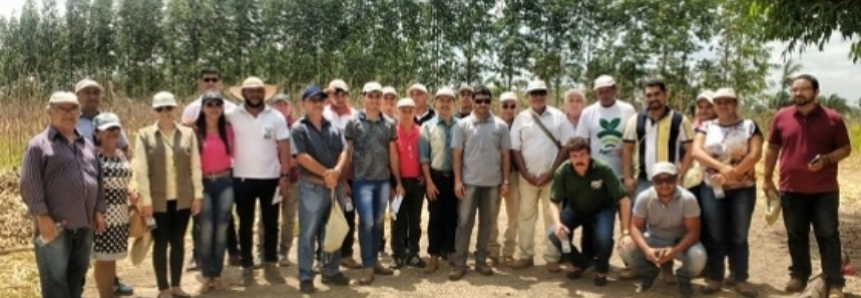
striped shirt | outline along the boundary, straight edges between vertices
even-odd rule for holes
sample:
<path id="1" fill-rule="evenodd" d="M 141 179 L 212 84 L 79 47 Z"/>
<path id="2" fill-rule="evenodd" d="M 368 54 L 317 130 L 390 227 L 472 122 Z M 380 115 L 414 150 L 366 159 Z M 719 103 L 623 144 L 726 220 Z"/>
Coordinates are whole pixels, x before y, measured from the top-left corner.
<path id="1" fill-rule="evenodd" d="M 649 180 L 653 166 L 659 162 L 670 162 L 678 165 L 684 156 L 681 152 L 684 145 L 692 142 L 694 136 L 692 126 L 688 118 L 680 114 L 682 118 L 678 128 L 676 140 L 671 140 L 672 121 L 673 115 L 678 112 L 666 107 L 665 113 L 658 119 L 654 120 L 647 116 L 645 111 L 639 113 L 645 115 L 644 132 L 642 139 L 638 139 L 637 130 L 638 114 L 628 118 L 623 134 L 623 142 L 636 144 L 633 158 L 633 162 L 638 179 Z"/>
<path id="2" fill-rule="evenodd" d="M 91 227 L 95 212 L 105 213 L 106 208 L 101 169 L 96 153 L 96 149 L 90 140 L 85 138 L 76 130 L 77 137 L 71 144 L 52 126 L 31 139 L 24 152 L 20 177 L 20 193 L 32 216 L 48 215 L 56 222 L 64 222 L 68 229 Z"/>

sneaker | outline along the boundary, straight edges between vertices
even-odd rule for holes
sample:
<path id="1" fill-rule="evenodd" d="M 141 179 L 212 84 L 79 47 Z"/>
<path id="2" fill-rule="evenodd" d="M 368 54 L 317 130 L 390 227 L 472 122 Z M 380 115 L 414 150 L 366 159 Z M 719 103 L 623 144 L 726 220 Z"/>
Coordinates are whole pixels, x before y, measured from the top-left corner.
<path id="1" fill-rule="evenodd" d="M 405 263 L 405 260 L 401 258 L 397 257 L 393 258 L 389 266 L 390 269 L 399 269 L 403 267 Z"/>
<path id="2" fill-rule="evenodd" d="M 844 292 L 843 294 L 842 288 L 838 287 L 831 287 L 829 290 L 828 294 L 828 298 L 843 298 L 844 296 Z"/>
<path id="3" fill-rule="evenodd" d="M 189 298 L 193 297 L 180 288 L 178 287 L 174 287 L 173 289 L 172 287 L 171 293 L 173 298 Z"/>
<path id="4" fill-rule="evenodd" d="M 721 291 L 722 287 L 721 286 L 721 282 L 715 280 L 707 279 L 704 286 L 700 288 L 700 292 L 705 295 L 710 295 Z"/>
<path id="5" fill-rule="evenodd" d="M 491 257 L 487 257 L 486 261 L 489 266 L 492 267 L 496 267 L 498 266 L 500 262 L 500 258 L 497 256 L 489 256 Z"/>
<path id="6" fill-rule="evenodd" d="M 130 286 L 121 282 L 117 281 L 114 286 L 114 295 L 119 296 L 130 296 L 134 295 L 134 289 Z"/>
<path id="7" fill-rule="evenodd" d="M 504 256 L 502 260 L 502 264 L 511 268 L 516 261 L 512 256 Z"/>
<path id="8" fill-rule="evenodd" d="M 409 258 L 410 259 L 405 260 L 407 266 L 415 268 L 425 268 L 427 264 L 416 254 Z"/>
<path id="9" fill-rule="evenodd" d="M 632 280 L 637 278 L 640 277 L 638 273 L 632 268 L 627 268 L 619 274 L 619 279 L 624 280 Z"/>
<path id="10" fill-rule="evenodd" d="M 364 267 L 352 257 L 345 257 L 347 258 L 342 258 L 340 264 L 345 267 L 351 269 L 360 269 Z"/>
<path id="11" fill-rule="evenodd" d="M 520 259 L 514 262 L 511 267 L 515 269 L 523 269 L 534 266 L 534 262 L 531 258 L 529 259 Z"/>
<path id="12" fill-rule="evenodd" d="M 577 280 L 581 278 L 582 276 L 583 271 L 576 267 L 573 266 L 569 267 L 566 273 L 566 277 L 571 280 Z"/>
<path id="13" fill-rule="evenodd" d="M 688 298 L 693 297 L 694 292 L 692 288 L 691 284 L 680 284 L 678 288 L 680 296 L 683 298 Z"/>
<path id="14" fill-rule="evenodd" d="M 200 287 L 197 292 L 199 295 L 203 295 L 209 292 L 214 289 L 213 285 L 212 284 L 212 279 L 208 278 L 205 278 L 203 282 L 201 282 Z"/>
<path id="15" fill-rule="evenodd" d="M 282 284 L 286 283 L 284 278 L 278 269 L 276 263 L 264 263 L 264 278 L 271 284 Z"/>
<path id="16" fill-rule="evenodd" d="M 213 290 L 218 291 L 222 291 L 227 289 L 227 287 L 220 277 L 216 277 L 211 280 L 211 286 Z"/>
<path id="17" fill-rule="evenodd" d="M 785 289 L 785 291 L 790 293 L 803 291 L 806 287 L 807 283 L 801 280 L 794 278 L 793 278 L 786 284 Z"/>
<path id="18" fill-rule="evenodd" d="M 655 280 L 657 279 L 657 275 L 655 275 L 651 277 L 643 277 L 641 284 L 638 287 L 637 292 L 640 293 L 646 292 L 652 289 L 654 285 Z"/>
<path id="19" fill-rule="evenodd" d="M 286 256 L 283 256 L 279 258 L 279 260 L 278 265 L 281 267 L 290 267 L 292 264 Z"/>
<path id="20" fill-rule="evenodd" d="M 322 276 L 321 281 L 325 284 L 329 284 L 339 286 L 345 286 L 350 285 L 351 281 L 351 279 L 350 279 L 341 273 L 337 273 L 337 274 L 330 276 Z"/>
<path id="21" fill-rule="evenodd" d="M 314 286 L 313 281 L 302 281 L 300 282 L 300 286 L 299 288 L 301 292 L 306 293 L 313 293 L 316 291 L 316 287 Z"/>

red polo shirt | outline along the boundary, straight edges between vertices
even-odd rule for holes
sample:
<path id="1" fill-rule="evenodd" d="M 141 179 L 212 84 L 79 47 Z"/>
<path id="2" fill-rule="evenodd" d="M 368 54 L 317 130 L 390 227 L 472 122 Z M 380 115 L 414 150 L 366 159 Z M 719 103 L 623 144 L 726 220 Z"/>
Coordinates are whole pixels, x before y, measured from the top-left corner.
<path id="1" fill-rule="evenodd" d="M 776 113 L 773 119 L 769 140 L 769 146 L 780 148 L 779 167 L 779 191 L 809 194 L 840 191 L 837 178 L 838 167 L 835 163 L 826 165 L 818 172 L 811 172 L 808 168 L 809 163 L 817 154 L 827 154 L 839 148 L 850 144 L 847 128 L 838 112 L 819 105 L 807 115 L 802 115 L 795 106 L 787 107 L 782 109 Z"/>
<path id="2" fill-rule="evenodd" d="M 403 178 L 419 178 L 421 175 L 419 155 L 419 133 L 420 129 L 418 125 L 413 125 L 412 129 L 404 129 L 401 125 L 397 125 L 396 128 L 397 138 L 396 142 L 399 159 L 400 175 Z"/>

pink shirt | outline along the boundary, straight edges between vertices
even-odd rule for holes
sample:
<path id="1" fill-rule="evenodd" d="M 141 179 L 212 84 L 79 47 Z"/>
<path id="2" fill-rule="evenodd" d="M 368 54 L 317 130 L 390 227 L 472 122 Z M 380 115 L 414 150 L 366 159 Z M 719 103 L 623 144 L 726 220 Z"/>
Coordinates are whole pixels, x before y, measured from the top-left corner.
<path id="1" fill-rule="evenodd" d="M 403 178 L 417 178 L 421 177 L 421 173 L 419 159 L 419 125 L 414 125 L 410 130 L 403 129 L 401 125 L 397 125 L 396 128 L 397 138 L 396 143 L 399 157 L 400 175 Z"/>
<path id="2" fill-rule="evenodd" d="M 232 154 L 228 154 L 227 148 L 218 133 L 208 133 L 202 141 L 201 164 L 202 172 L 204 175 L 212 173 L 217 173 L 229 170 L 232 166 Z M 230 152 L 233 153 L 234 134 L 232 129 L 228 124 L 227 129 L 228 142 L 231 148 Z"/>

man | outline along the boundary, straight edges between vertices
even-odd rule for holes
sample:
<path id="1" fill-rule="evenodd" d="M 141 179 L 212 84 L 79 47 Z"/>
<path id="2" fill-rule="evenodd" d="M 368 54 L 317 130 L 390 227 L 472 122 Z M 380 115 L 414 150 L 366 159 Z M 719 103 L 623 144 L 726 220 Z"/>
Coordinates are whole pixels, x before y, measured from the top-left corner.
<path id="1" fill-rule="evenodd" d="M 612 76 L 602 75 L 595 79 L 593 89 L 597 96 L 598 100 L 584 109 L 580 115 L 575 135 L 589 140 L 591 157 L 602 162 L 611 168 L 621 182 L 623 178 L 622 163 L 621 157 L 622 149 L 622 138 L 626 121 L 635 115 L 636 111 L 632 105 L 616 98 L 618 89 Z M 584 228 L 581 244 L 584 249 L 584 255 L 595 256 L 591 252 L 591 246 L 585 244 L 593 242 L 591 233 Z M 623 274 L 632 274 L 631 271 L 624 271 Z"/>
<path id="2" fill-rule="evenodd" d="M 688 118 L 681 113 L 673 110 L 667 106 L 667 97 L 666 86 L 663 81 L 655 79 L 646 82 L 644 87 L 645 101 L 645 109 L 627 120 L 623 134 L 622 167 L 622 173 L 625 185 L 628 191 L 638 197 L 639 193 L 651 187 L 649 178 L 654 174 L 650 172 L 658 162 L 682 163 L 679 170 L 680 177 L 684 177 L 692 162 L 691 147 L 693 136 L 692 126 Z M 668 284 L 674 284 L 676 279 L 672 277 L 672 262 L 665 262 L 662 268 L 663 281 Z"/>
<path id="3" fill-rule="evenodd" d="M 397 110 L 396 105 L 398 101 L 398 96 L 397 92 L 395 88 L 391 86 L 387 86 L 383 88 L 383 102 L 381 106 L 382 112 L 388 117 L 394 119 L 398 118 L 396 114 Z"/>
<path id="4" fill-rule="evenodd" d="M 197 84 L 199 92 L 203 93 L 208 90 L 214 90 L 220 92 L 223 86 L 219 69 L 210 67 L 206 67 L 200 70 Z M 227 240 L 228 264 L 235 266 L 239 266 L 239 250 L 234 217 L 231 211 L 231 217 L 228 223 Z M 187 105 L 183 111 L 181 120 L 184 125 L 190 126 L 194 126 L 201 112 L 202 98 L 201 96 Z M 196 246 L 192 247 L 192 257 L 187 267 L 189 271 L 197 270 L 197 257 Z M 199 227 L 194 216 L 192 232 L 193 241 L 197 243 L 199 235 Z M 236 104 L 226 100 L 223 100 L 225 113 L 226 113 L 236 108 Z"/>
<path id="5" fill-rule="evenodd" d="M 586 103 L 585 95 L 583 91 L 575 88 L 567 90 L 564 96 L 564 100 L 563 105 L 565 112 L 566 117 L 568 121 L 572 126 L 575 132 L 576 131 L 583 111 Z"/>
<path id="6" fill-rule="evenodd" d="M 262 80 L 256 77 L 249 77 L 239 86 L 230 88 L 236 98 L 244 98 L 244 103 L 235 109 L 226 113 L 226 118 L 232 125 L 235 133 L 234 166 L 233 170 L 234 180 L 233 184 L 238 215 L 240 220 L 239 235 L 243 283 L 247 286 L 254 282 L 254 261 L 252 257 L 253 243 L 253 228 L 255 217 L 256 202 L 260 202 L 261 218 L 264 228 L 264 267 L 266 279 L 271 283 L 285 283 L 277 269 L 278 218 L 280 206 L 272 203 L 277 189 L 288 189 L 291 167 L 290 134 L 285 117 L 265 104 L 265 100 L 275 94 L 276 87 L 264 84 Z"/>
<path id="7" fill-rule="evenodd" d="M 459 111 L 455 114 L 459 118 L 464 118 L 468 116 L 472 112 L 473 108 L 473 104 L 472 100 L 473 96 L 473 88 L 467 84 L 463 83 L 458 90 L 458 99 L 461 105 Z"/>
<path id="8" fill-rule="evenodd" d="M 427 230 L 428 238 L 428 246 L 427 251 L 430 257 L 424 272 L 428 274 L 433 273 L 438 269 L 440 257 L 447 258 L 448 254 L 455 252 L 455 236 L 457 227 L 458 201 L 454 192 L 454 179 L 452 161 L 452 135 L 454 127 L 458 123 L 458 119 L 453 116 L 455 99 L 454 91 L 447 87 L 443 87 L 437 90 L 434 101 L 435 108 L 438 112 L 436 117 L 421 125 L 420 149 L 422 170 L 425 184 L 425 193 L 428 200 L 428 208 L 429 218 Z"/>
<path id="9" fill-rule="evenodd" d="M 397 151 L 399 160 L 400 176 L 404 191 L 397 213 L 391 215 L 392 221 L 391 239 L 393 254 L 393 259 L 390 268 L 396 269 L 405 265 L 417 268 L 423 268 L 427 265 L 419 256 L 419 244 L 422 233 L 421 224 L 421 218 L 424 200 L 424 190 L 421 179 L 422 175 L 419 159 L 419 140 L 420 128 L 415 122 L 415 102 L 410 98 L 405 98 L 398 101 L 397 106 L 399 119 L 396 127 L 397 139 Z"/>
<path id="10" fill-rule="evenodd" d="M 348 161 L 345 143 L 341 131 L 322 115 L 327 95 L 318 86 L 308 86 L 303 92 L 302 103 L 306 115 L 296 123 L 291 131 L 291 137 L 296 147 L 296 159 L 300 169 L 299 192 L 299 235 L 297 244 L 298 250 L 300 291 L 307 293 L 316 291 L 313 281 L 314 277 L 313 263 L 316 258 L 315 245 L 322 247 L 323 233 L 331 208 L 331 189 L 335 188 L 339 201 L 343 201 L 342 182 L 340 176 Z M 321 258 L 322 283 L 342 286 L 350 285 L 350 280 L 340 272 L 339 264 L 340 252 L 336 252 Z"/>
<path id="11" fill-rule="evenodd" d="M 329 83 L 328 88 L 325 90 L 329 99 L 329 104 L 324 109 L 323 116 L 343 134 L 348 121 L 359 113 L 350 106 L 349 97 L 349 88 L 345 81 L 339 79 L 335 79 Z M 348 165 L 341 177 L 346 181 L 345 194 L 349 202 L 345 208 L 345 214 L 349 227 L 349 231 L 340 250 L 341 254 L 341 265 L 351 269 L 359 269 L 363 266 L 353 258 L 353 248 L 356 237 L 356 214 L 354 207 L 356 204 L 351 192 L 352 184 L 352 165 Z"/>
<path id="12" fill-rule="evenodd" d="M 94 141 L 93 136 L 96 127 L 93 121 L 100 112 L 102 95 L 104 91 L 103 87 L 98 83 L 90 79 L 83 79 L 76 84 L 75 89 L 76 96 L 81 108 L 81 112 L 76 127 L 77 131 L 85 138 Z M 114 293 L 118 296 L 130 296 L 134 294 L 134 289 L 130 286 L 122 283 L 117 276 L 114 281 Z M 129 159 L 134 151 L 130 149 L 125 132 L 121 131 L 120 137 L 118 141 L 117 147 L 123 151 Z"/>
<path id="13" fill-rule="evenodd" d="M 841 273 L 841 242 L 838 228 L 839 204 L 838 163 L 849 156 L 851 152 L 850 141 L 846 127 L 839 113 L 818 103 L 816 99 L 819 94 L 819 81 L 811 75 L 801 75 L 792 80 L 793 106 L 783 108 L 773 117 L 765 161 L 764 190 L 768 192 L 780 192 L 784 223 L 787 231 L 789 251 L 792 263 L 790 270 L 791 279 L 784 289 L 788 292 L 803 291 L 812 272 L 808 237 L 811 223 L 820 249 L 821 264 L 830 298 L 844 297 L 842 289 L 846 283 Z M 779 156 L 780 164 L 779 187 L 775 186 L 772 176 Z"/>
<path id="14" fill-rule="evenodd" d="M 382 86 L 376 82 L 368 82 L 363 88 L 362 93 L 365 109 L 347 123 L 344 134 L 347 141 L 349 155 L 352 161 L 354 178 L 353 190 L 356 197 L 354 200 L 356 211 L 359 215 L 359 237 L 363 269 L 360 283 L 367 285 L 372 283 L 375 275 L 393 275 L 393 271 L 379 264 L 379 251 L 386 206 L 391 191 L 403 195 L 397 147 L 397 137 L 394 121 L 381 114 L 380 103 L 382 96 Z M 397 185 L 390 184 L 392 175 Z"/>
<path id="15" fill-rule="evenodd" d="M 519 176 L 518 169 L 514 160 L 510 157 L 510 163 L 509 176 L 505 178 L 509 181 L 507 192 L 504 196 L 500 196 L 500 200 L 505 201 L 505 206 L 507 222 L 503 237 L 503 242 L 501 245 L 498 238 L 499 232 L 498 218 L 501 208 L 497 208 L 493 223 L 495 223 L 491 231 L 489 247 L 489 262 L 491 266 L 495 266 L 501 263 L 511 266 L 515 261 L 513 257 L 517 243 L 517 220 L 519 205 Z M 498 114 L 500 119 L 504 121 L 510 130 L 511 126 L 518 111 L 518 100 L 515 92 L 505 92 L 500 95 L 500 101 L 498 107 Z"/>
<path id="16" fill-rule="evenodd" d="M 469 246 L 476 215 L 476 209 L 478 209 L 479 221 L 475 260 L 475 270 L 485 276 L 493 275 L 493 271 L 487 263 L 487 248 L 491 231 L 496 224 L 494 220 L 497 213 L 499 195 L 506 195 L 510 165 L 510 140 L 508 127 L 502 120 L 490 114 L 491 90 L 481 85 L 475 87 L 473 97 L 474 109 L 470 116 L 462 119 L 452 132 L 453 163 L 455 183 L 455 193 L 460 201 L 458 209 L 458 220 L 453 266 L 449 275 L 449 280 L 460 280 L 466 273 L 466 263 L 469 251 Z"/>
<path id="17" fill-rule="evenodd" d="M 55 92 L 50 97 L 47 110 L 50 121 L 49 127 L 32 138 L 25 149 L 20 176 L 20 193 L 33 219 L 36 235 L 34 248 L 43 297 L 80 298 L 83 291 L 83 283 L 89 266 L 94 234 L 104 232 L 106 204 L 100 166 L 93 143 L 76 130 L 80 109 L 76 95 L 69 92 Z"/>
<path id="18" fill-rule="evenodd" d="M 407 93 L 411 99 L 413 99 L 416 105 L 415 112 L 415 121 L 419 126 L 431 119 L 436 115 L 435 111 L 427 105 L 428 90 L 423 84 L 417 83 L 408 88 Z"/>
<path id="19" fill-rule="evenodd" d="M 550 189 L 554 171 L 565 158 L 565 153 L 560 146 L 573 136 L 574 132 L 564 113 L 546 104 L 548 91 L 544 81 L 538 80 L 529 83 L 526 90 L 529 101 L 530 108 L 519 113 L 512 124 L 511 133 L 513 154 L 520 173 L 519 189 L 520 193 L 520 204 L 518 212 L 518 232 L 521 259 L 517 260 L 512 267 L 519 269 L 533 266 L 535 225 L 539 214 L 539 209 L 543 210 L 545 226 L 542 231 L 549 229 L 553 222 L 547 212 L 550 196 Z M 559 252 L 552 245 L 547 245 L 544 254 L 547 270 L 551 272 L 559 272 Z"/>
<path id="20" fill-rule="evenodd" d="M 682 297 L 693 297 L 691 279 L 704 268 L 706 260 L 705 248 L 699 241 L 701 228 L 700 223 L 700 208 L 693 194 L 678 185 L 680 176 L 676 166 L 668 162 L 658 162 L 650 169 L 652 186 L 640 193 L 634 203 L 633 214 L 630 227 L 630 236 L 623 237 L 620 241 L 620 254 L 625 262 L 634 266 L 643 279 L 638 292 L 645 292 L 652 288 L 662 265 L 678 259 L 683 264 L 676 272 L 679 292 Z"/>

